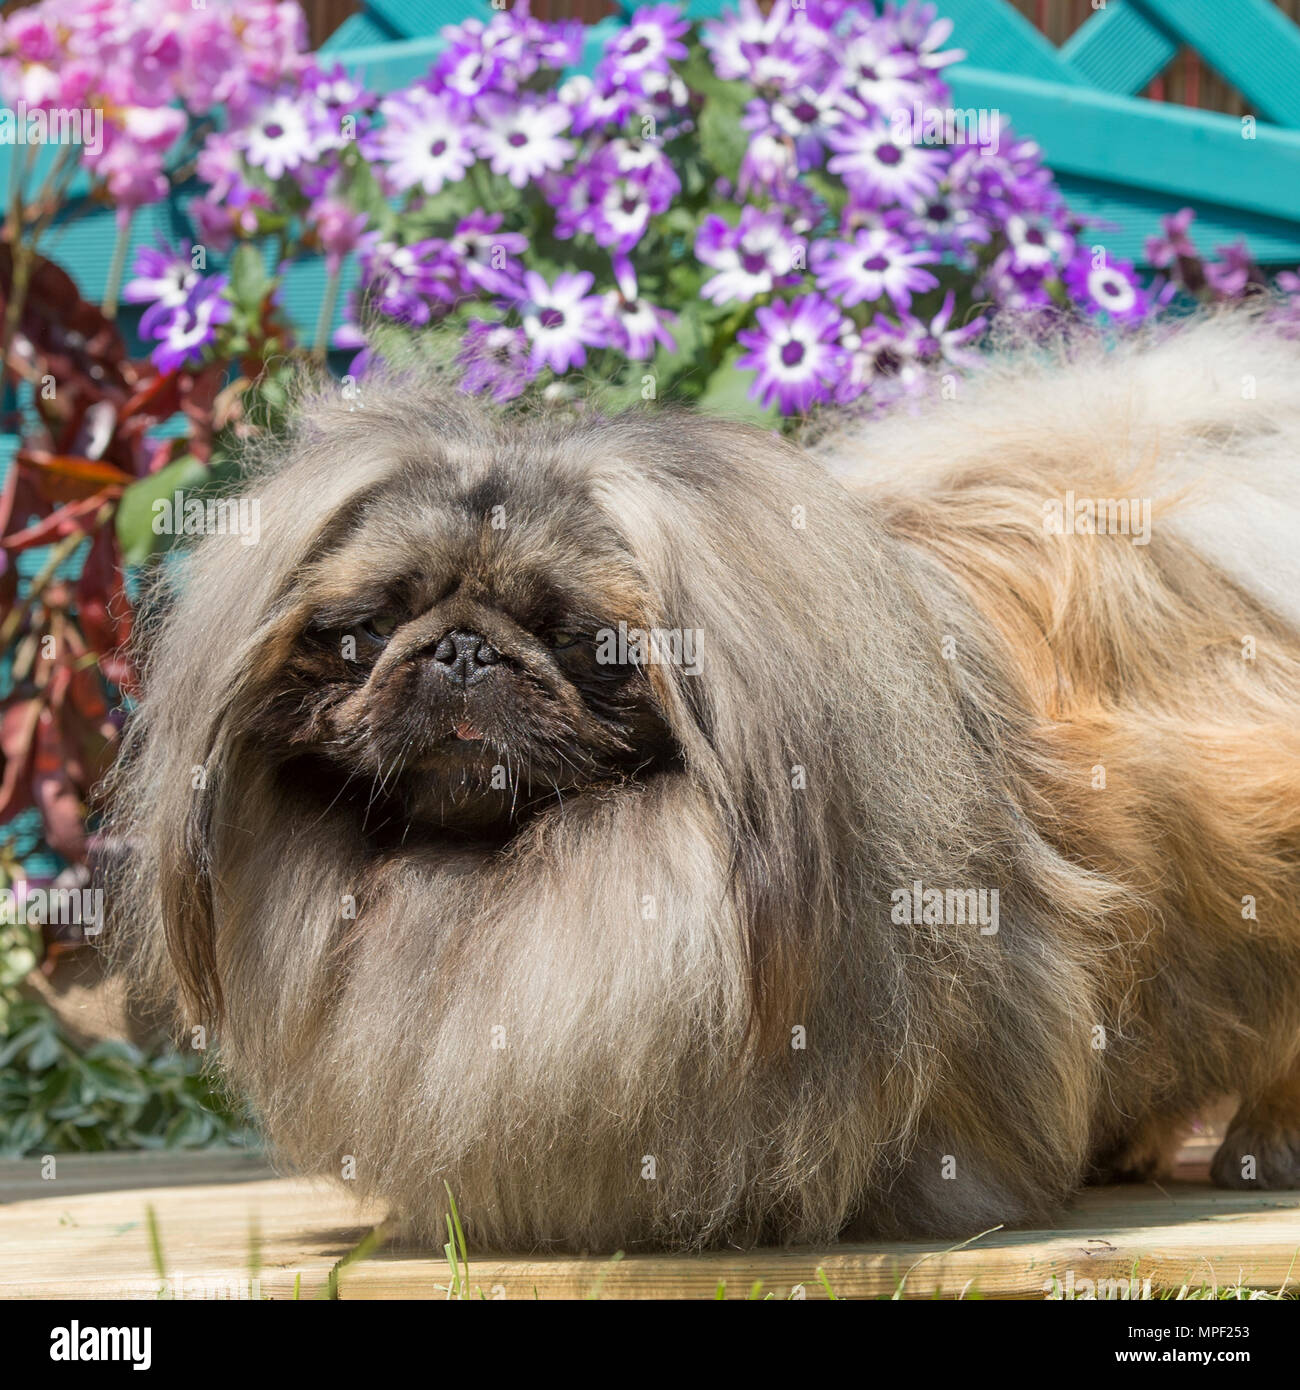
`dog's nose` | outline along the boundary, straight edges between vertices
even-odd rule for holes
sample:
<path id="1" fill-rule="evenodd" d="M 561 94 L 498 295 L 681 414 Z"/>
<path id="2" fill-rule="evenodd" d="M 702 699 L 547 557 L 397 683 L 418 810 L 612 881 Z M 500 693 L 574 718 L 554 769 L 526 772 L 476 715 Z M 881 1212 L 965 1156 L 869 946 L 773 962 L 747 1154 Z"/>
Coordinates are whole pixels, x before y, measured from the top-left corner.
<path id="1" fill-rule="evenodd" d="M 454 629 L 442 637 L 432 653 L 435 667 L 455 684 L 469 685 L 482 678 L 500 659 L 500 653 L 480 634 Z"/>

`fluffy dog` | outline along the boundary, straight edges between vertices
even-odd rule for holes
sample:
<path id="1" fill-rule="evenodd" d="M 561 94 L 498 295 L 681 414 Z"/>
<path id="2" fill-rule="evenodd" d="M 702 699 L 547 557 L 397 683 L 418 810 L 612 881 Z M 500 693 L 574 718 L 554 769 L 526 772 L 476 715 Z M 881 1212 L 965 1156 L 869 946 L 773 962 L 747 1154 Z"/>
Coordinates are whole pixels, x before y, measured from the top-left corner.
<path id="1" fill-rule="evenodd" d="M 293 439 L 246 486 L 262 505 L 262 542 L 202 540 L 156 607 L 108 828 L 132 849 L 109 903 L 142 992 L 216 1028 L 223 1068 L 250 1097 L 278 1150 L 308 1172 L 354 1173 L 359 1192 L 386 1197 L 414 1239 L 441 1238 L 446 1181 L 478 1247 L 592 1249 L 823 1240 L 846 1234 L 957 1236 L 1045 1218 L 1092 1175 L 1155 1172 L 1199 1110 L 1229 1094 L 1241 1103 L 1213 1169 L 1219 1183 L 1274 1188 L 1300 1182 L 1300 588 L 1293 563 L 1300 488 L 1300 349 L 1245 317 L 1199 324 L 1163 342 L 1032 354 L 996 364 L 931 407 L 802 451 L 765 432 L 659 408 L 613 418 L 504 420 L 417 376 L 305 403 Z"/>

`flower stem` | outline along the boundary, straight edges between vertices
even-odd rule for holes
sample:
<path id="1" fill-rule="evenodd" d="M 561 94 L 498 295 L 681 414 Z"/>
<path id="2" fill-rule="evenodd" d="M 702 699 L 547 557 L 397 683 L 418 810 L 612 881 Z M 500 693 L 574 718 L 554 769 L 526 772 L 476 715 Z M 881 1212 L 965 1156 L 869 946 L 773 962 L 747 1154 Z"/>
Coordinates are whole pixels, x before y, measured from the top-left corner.
<path id="1" fill-rule="evenodd" d="M 124 271 L 134 213 L 133 211 L 124 218 L 119 216 L 117 223 L 117 233 L 101 306 L 101 311 L 105 317 L 111 319 L 116 316 L 119 294 Z"/>
<path id="2" fill-rule="evenodd" d="M 316 325 L 313 348 L 313 356 L 322 363 L 326 360 L 331 326 L 341 280 L 341 268 L 328 274 L 325 291 L 321 304 Z"/>
<path id="3" fill-rule="evenodd" d="M 34 247 L 25 237 L 26 208 L 24 202 L 24 191 L 33 167 L 37 145 L 29 146 L 25 160 L 20 163 L 15 152 L 11 172 L 10 197 L 6 233 L 11 252 L 11 277 L 4 309 L 3 327 L 0 331 L 0 386 L 8 367 L 10 349 L 24 309 Z"/>

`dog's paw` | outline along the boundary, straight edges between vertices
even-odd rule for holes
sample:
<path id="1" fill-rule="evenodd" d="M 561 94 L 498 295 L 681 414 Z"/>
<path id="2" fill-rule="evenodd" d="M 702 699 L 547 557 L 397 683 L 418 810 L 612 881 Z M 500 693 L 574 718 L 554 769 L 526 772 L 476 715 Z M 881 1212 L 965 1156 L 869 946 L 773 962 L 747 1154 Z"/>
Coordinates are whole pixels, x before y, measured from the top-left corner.
<path id="1" fill-rule="evenodd" d="M 1268 1129 L 1245 1126 L 1230 1130 L 1211 1162 L 1211 1180 L 1220 1187 L 1245 1190 L 1283 1190 L 1300 1188 L 1300 1128 Z"/>
<path id="2" fill-rule="evenodd" d="M 1087 1181 L 1096 1184 L 1143 1183 L 1168 1177 L 1172 1172 L 1177 1153 L 1188 1126 L 1185 1121 L 1163 1118 L 1148 1118 L 1124 1139 L 1093 1158 Z"/>

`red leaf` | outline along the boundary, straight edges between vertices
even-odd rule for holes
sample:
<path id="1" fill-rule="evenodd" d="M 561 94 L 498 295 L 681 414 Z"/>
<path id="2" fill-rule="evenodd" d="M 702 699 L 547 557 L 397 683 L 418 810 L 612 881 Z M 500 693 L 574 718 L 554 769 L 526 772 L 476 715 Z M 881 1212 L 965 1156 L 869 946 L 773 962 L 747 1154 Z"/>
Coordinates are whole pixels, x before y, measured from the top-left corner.
<path id="1" fill-rule="evenodd" d="M 120 493 L 116 487 L 104 489 L 85 499 L 68 504 L 21 531 L 2 537 L 0 544 L 7 551 L 16 552 L 47 544 L 84 529 L 86 520 L 94 517 L 104 502 L 111 500 Z"/>
<path id="2" fill-rule="evenodd" d="M 3 774 L 0 778 L 0 823 L 6 822 L 32 804 L 31 771 L 35 750 L 35 737 L 43 703 L 40 697 L 19 700 L 9 704 L 0 715 L 0 749 L 4 756 Z"/>
<path id="3" fill-rule="evenodd" d="M 69 758 L 65 753 L 59 728 L 52 712 L 45 709 L 39 717 L 32 781 L 33 798 L 42 815 L 45 839 L 56 852 L 75 861 L 85 860 L 84 807 L 80 796 L 68 773 Z"/>
<path id="4" fill-rule="evenodd" d="M 88 643 L 99 655 L 101 669 L 106 679 L 125 688 L 131 688 L 133 674 L 129 663 L 128 646 L 131 637 L 133 614 L 123 583 L 123 568 L 115 530 L 109 526 L 104 526 L 96 533 L 76 588 L 76 600 L 81 629 Z"/>

